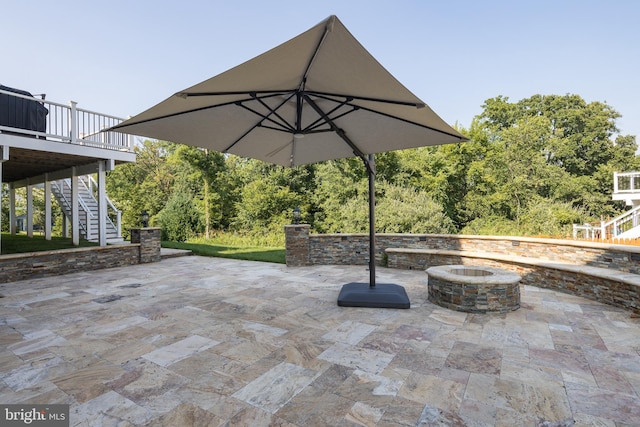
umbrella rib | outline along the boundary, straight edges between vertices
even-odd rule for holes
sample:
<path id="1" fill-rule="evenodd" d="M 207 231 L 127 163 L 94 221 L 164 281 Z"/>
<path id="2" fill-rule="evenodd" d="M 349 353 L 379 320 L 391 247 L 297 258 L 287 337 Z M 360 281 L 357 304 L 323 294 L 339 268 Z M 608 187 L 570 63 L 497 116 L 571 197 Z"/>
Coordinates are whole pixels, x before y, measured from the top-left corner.
<path id="1" fill-rule="evenodd" d="M 274 120 L 269 117 L 264 117 L 268 120 L 276 124 L 284 125 L 283 127 L 287 128 L 294 132 L 295 128 L 296 127 L 287 122 L 287 120 L 282 117 L 277 111 L 282 105 L 293 97 L 295 93 L 285 99 L 276 109 L 273 109 L 269 106 L 260 98 L 254 98 L 267 109 L 281 121 L 281 123 L 278 123 Z"/>
<path id="2" fill-rule="evenodd" d="M 305 133 L 310 133 L 316 130 L 327 123 L 323 116 L 305 128 Z M 352 107 L 352 109 L 348 111 L 342 113 L 334 117 L 331 117 L 331 120 L 336 120 L 349 114 L 360 109 L 357 107 Z M 332 112 L 335 112 L 337 108 L 326 114 L 328 118 Z M 325 131 L 330 131 L 331 129 L 327 130 L 320 130 L 320 132 Z"/>
<path id="3" fill-rule="evenodd" d="M 259 94 L 268 94 L 271 96 L 276 96 L 296 91 L 291 89 L 287 89 L 285 90 L 252 90 L 232 91 L 210 92 L 179 92 L 174 95 L 185 99 L 189 97 L 217 96 L 242 95 L 247 95 L 251 96 Z"/>
<path id="4" fill-rule="evenodd" d="M 255 126 L 276 131 L 278 131 L 291 134 L 292 132 L 292 130 L 281 127 L 270 126 L 259 123 Z"/>
<path id="5" fill-rule="evenodd" d="M 326 122 L 331 128 L 335 132 L 341 137 L 353 151 L 354 155 L 358 156 L 367 164 L 367 158 L 363 151 L 354 143 L 348 137 L 344 131 L 336 125 L 330 117 L 328 117 L 324 111 L 323 111 L 306 93 L 302 95 L 307 102 Z"/>
<path id="6" fill-rule="evenodd" d="M 266 120 L 280 127 L 281 130 L 288 131 L 293 131 L 294 127 L 292 126 L 274 110 L 270 107 L 264 103 L 259 101 L 264 107 L 268 109 L 270 114 L 266 115 L 246 105 L 242 102 L 237 102 L 236 104 L 241 107 L 253 113 L 264 120 Z M 272 114 L 282 121 L 279 122 L 269 117 Z M 259 122 L 258 126 L 261 124 Z"/>
<path id="7" fill-rule="evenodd" d="M 230 101 L 225 103 L 205 106 L 177 112 L 160 116 L 138 121 L 124 125 L 116 125 L 109 129 L 116 130 L 124 128 L 129 126 L 152 122 L 155 121 L 180 116 L 186 114 L 212 109 L 235 104 L 236 106 L 240 102 L 246 102 L 254 98 L 249 98 L 247 99 Z M 245 91 L 223 92 L 193 93 L 194 94 L 180 93 L 174 95 L 185 99 L 190 96 L 209 96 L 242 95 L 252 96 L 254 94 L 268 94 L 268 96 L 264 96 L 260 98 L 266 98 L 278 96 L 291 93 L 293 90 L 283 90 L 281 91 Z"/>
<path id="8" fill-rule="evenodd" d="M 341 102 L 335 101 L 340 103 L 328 112 L 325 116 L 329 117 L 335 112 L 344 106 L 349 105 L 352 109 L 341 114 L 331 119 L 334 120 L 340 118 L 358 109 L 359 108 L 346 104 L 349 102 L 349 98 L 348 98 Z M 312 131 L 327 123 L 322 116 L 310 124 L 305 128 L 305 131 Z"/>
<path id="9" fill-rule="evenodd" d="M 418 108 L 425 108 L 426 104 L 422 102 L 404 101 L 388 99 L 380 98 L 366 97 L 362 96 L 333 93 L 322 92 L 308 91 L 308 94 L 320 97 L 329 100 L 337 101 L 330 97 L 347 98 L 351 98 L 351 100 L 360 100 L 399 105 L 412 106 Z"/>
<path id="10" fill-rule="evenodd" d="M 302 76 L 299 87 L 298 86 L 298 91 L 303 91 L 304 87 L 306 83 L 307 77 L 311 67 L 315 61 L 321 47 L 326 39 L 327 35 L 333 30 L 336 16 L 332 15 L 325 26 L 322 36 L 318 42 L 308 63 Z"/>
<path id="11" fill-rule="evenodd" d="M 297 98 L 296 119 L 296 131 L 301 133 L 301 126 L 303 102 L 301 101 L 304 96 L 308 74 L 319 53 L 320 49 L 324 43 L 328 35 L 333 29 L 336 18 L 333 14 L 326 23 L 322 36 L 320 37 L 311 57 L 308 62 L 304 71 L 296 93 Z"/>
<path id="12" fill-rule="evenodd" d="M 374 109 L 362 106 L 354 105 L 347 100 L 344 104 L 355 108 L 367 111 L 417 126 L 446 135 L 452 136 L 457 138 L 464 142 L 467 139 L 462 138 L 458 135 L 429 126 L 396 116 L 378 111 Z M 341 102 L 328 96 L 340 97 L 370 101 L 376 102 L 389 103 L 400 105 L 413 106 L 417 108 L 421 108 L 426 104 L 419 104 L 402 101 L 395 101 L 372 98 L 361 97 L 350 95 L 326 94 L 315 92 L 310 92 L 308 93 L 330 101 Z"/>
<path id="13" fill-rule="evenodd" d="M 281 126 L 281 124 L 276 122 L 269 118 L 271 114 L 275 114 L 275 110 L 270 110 L 270 114 L 267 115 L 258 114 L 257 112 L 253 113 L 263 118 L 253 126 L 252 126 L 229 146 L 222 151 L 227 152 L 237 144 L 241 140 L 252 131 L 257 127 L 261 126 L 263 120 L 269 120 L 274 123 Z M 286 103 L 291 97 L 284 99 L 276 108 L 276 110 Z M 241 104 L 238 105 L 253 112 L 251 109 Z"/>
<path id="14" fill-rule="evenodd" d="M 465 138 L 460 138 L 460 136 L 449 132 L 444 131 L 440 129 L 422 124 L 409 120 L 389 114 L 380 112 L 366 107 L 359 107 L 360 109 L 377 114 L 400 121 L 411 124 L 417 126 L 442 134 L 454 137 L 458 139 L 462 142 L 468 140 Z"/>

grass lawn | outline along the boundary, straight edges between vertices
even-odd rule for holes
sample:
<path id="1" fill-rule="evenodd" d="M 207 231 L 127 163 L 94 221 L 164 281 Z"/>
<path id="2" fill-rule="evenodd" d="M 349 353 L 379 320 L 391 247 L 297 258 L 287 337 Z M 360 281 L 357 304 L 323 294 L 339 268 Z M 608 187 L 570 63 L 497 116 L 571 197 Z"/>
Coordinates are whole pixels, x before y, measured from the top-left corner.
<path id="1" fill-rule="evenodd" d="M 167 241 L 163 241 L 161 247 L 179 249 L 186 249 L 190 250 L 196 255 L 237 259 L 278 263 L 285 264 L 285 249 L 277 247 L 247 246 L 233 246 L 220 244 L 210 243 L 173 242 Z"/>
<path id="2" fill-rule="evenodd" d="M 71 249 L 77 247 L 72 244 L 72 238 L 54 237 L 50 240 L 45 240 L 44 235 L 34 235 L 31 239 L 25 234 L 12 235 L 9 233 L 2 233 L 1 238 L 1 255 L 9 254 L 44 251 L 63 249 Z M 99 245 L 96 243 L 80 240 L 80 247 L 95 246 Z"/>
<path id="3" fill-rule="evenodd" d="M 209 239 L 198 239 L 192 242 L 175 242 L 163 241 L 162 246 L 167 248 L 184 249 L 190 250 L 197 255 L 279 263 L 285 264 L 285 248 L 279 247 L 257 246 L 248 239 L 236 239 L 232 244 L 228 241 Z M 75 248 L 70 238 L 54 237 L 48 241 L 41 235 L 35 235 L 31 238 L 27 237 L 25 233 L 13 235 L 6 233 L 1 234 L 1 255 L 20 253 L 45 251 Z M 79 247 L 98 246 L 98 243 L 88 242 L 81 239 Z"/>

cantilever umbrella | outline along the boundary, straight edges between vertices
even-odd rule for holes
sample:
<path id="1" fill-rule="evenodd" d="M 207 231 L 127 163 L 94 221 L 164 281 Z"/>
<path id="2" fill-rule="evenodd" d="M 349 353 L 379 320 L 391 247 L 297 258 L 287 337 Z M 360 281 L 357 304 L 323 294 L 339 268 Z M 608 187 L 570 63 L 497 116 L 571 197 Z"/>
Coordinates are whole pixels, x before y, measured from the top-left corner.
<path id="1" fill-rule="evenodd" d="M 343 286 L 338 299 L 339 306 L 351 306 L 409 308 L 410 302 L 403 287 L 392 284 L 375 285 L 374 173 L 373 153 L 432 145 L 460 142 L 467 140 L 442 120 L 422 101 L 407 89 L 376 61 L 335 16 L 331 16 L 304 33 L 236 67 L 175 94 L 153 107 L 110 129 L 253 158 L 288 167 L 354 156 L 361 157 L 369 174 L 370 234 L 370 283 L 350 283 Z"/>

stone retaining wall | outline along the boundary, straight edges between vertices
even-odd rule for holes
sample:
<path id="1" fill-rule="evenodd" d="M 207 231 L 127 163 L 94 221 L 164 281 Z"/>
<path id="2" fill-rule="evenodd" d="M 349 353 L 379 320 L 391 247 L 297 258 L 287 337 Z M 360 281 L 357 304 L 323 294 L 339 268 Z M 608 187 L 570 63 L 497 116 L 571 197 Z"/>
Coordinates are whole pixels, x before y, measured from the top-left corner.
<path id="1" fill-rule="evenodd" d="M 516 272 L 522 277 L 522 283 L 538 287 L 554 289 L 634 311 L 640 315 L 640 286 L 616 279 L 614 274 L 609 278 L 581 272 L 560 270 L 533 265 L 539 260 L 608 269 L 627 273 L 640 274 L 640 247 L 623 245 L 602 244 L 595 242 L 517 237 L 489 236 L 409 234 L 377 234 L 376 261 L 379 265 L 387 265 L 386 248 L 397 248 L 436 249 L 500 254 L 515 257 L 532 258 L 532 263 L 502 261 L 478 258 L 464 258 L 441 255 L 428 256 L 408 253 L 394 254 L 393 268 L 425 268 L 432 265 L 461 264 L 501 268 Z M 287 265 L 367 265 L 369 256 L 369 245 L 368 234 L 308 234 L 308 225 L 297 225 L 301 230 L 307 227 L 305 232 L 294 235 L 287 231 Z M 307 248 L 304 253 L 296 251 L 293 247 Z"/>
<path id="2" fill-rule="evenodd" d="M 131 229 L 132 244 L 113 245 L 98 247 L 90 247 L 61 250 L 36 252 L 6 255 L 0 256 L 0 283 L 5 283 L 34 278 L 66 274 L 70 273 L 131 265 L 160 260 L 160 228 L 151 228 L 147 229 Z M 134 233 L 139 236 L 139 242 L 133 242 Z"/>
<path id="3" fill-rule="evenodd" d="M 518 256 L 604 268 L 608 268 L 640 275 L 640 247 L 623 245 L 602 244 L 596 242 L 520 237 L 456 235 L 420 234 L 376 234 L 376 261 L 378 265 L 386 265 L 385 249 L 390 248 L 419 248 L 475 251 Z M 369 234 L 309 234 L 309 225 L 302 224 L 295 227 L 302 231 L 294 235 L 289 225 L 285 229 L 287 246 L 286 265 L 367 265 L 369 260 Z M 295 248 L 304 248 L 303 252 Z"/>

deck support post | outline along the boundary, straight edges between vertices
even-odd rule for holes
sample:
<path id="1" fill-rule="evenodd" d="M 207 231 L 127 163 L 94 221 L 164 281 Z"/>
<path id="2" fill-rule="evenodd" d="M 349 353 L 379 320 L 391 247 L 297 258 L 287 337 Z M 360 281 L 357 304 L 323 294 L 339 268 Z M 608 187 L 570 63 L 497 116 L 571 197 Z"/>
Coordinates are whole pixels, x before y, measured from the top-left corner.
<path id="1" fill-rule="evenodd" d="M 71 222 L 72 244 L 78 247 L 79 243 L 79 190 L 77 168 L 72 166 L 71 187 Z"/>

